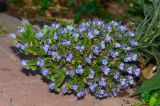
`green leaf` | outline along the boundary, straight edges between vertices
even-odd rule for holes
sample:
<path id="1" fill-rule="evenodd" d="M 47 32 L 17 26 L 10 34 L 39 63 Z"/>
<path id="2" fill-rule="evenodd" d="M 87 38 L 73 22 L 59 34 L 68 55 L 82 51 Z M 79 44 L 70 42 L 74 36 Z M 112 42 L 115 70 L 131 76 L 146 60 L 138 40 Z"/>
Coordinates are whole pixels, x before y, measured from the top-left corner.
<path id="1" fill-rule="evenodd" d="M 134 95 L 136 95 L 149 91 L 153 90 L 158 89 L 160 88 L 160 65 L 158 68 L 158 72 L 150 79 L 143 83 L 136 91 Z"/>
<path id="2" fill-rule="evenodd" d="M 157 99 L 153 96 L 152 95 L 149 102 L 149 106 L 155 106 Z"/>

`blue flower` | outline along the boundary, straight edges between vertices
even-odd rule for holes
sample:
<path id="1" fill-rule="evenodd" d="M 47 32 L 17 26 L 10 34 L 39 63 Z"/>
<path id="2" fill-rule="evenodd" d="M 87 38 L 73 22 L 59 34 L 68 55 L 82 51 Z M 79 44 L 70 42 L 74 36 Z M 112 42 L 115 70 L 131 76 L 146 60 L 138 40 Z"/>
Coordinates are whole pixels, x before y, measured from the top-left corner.
<path id="1" fill-rule="evenodd" d="M 94 78 L 95 73 L 93 69 L 89 69 L 89 74 L 88 78 L 92 78 L 90 79 Z"/>
<path id="2" fill-rule="evenodd" d="M 101 32 L 100 31 L 96 29 L 94 29 L 94 34 L 97 35 Z"/>
<path id="3" fill-rule="evenodd" d="M 123 71 L 124 69 L 124 63 L 122 61 L 119 66 L 119 69 Z"/>
<path id="4" fill-rule="evenodd" d="M 138 57 L 137 54 L 132 54 L 132 57 L 131 57 L 133 61 L 137 61 Z"/>
<path id="5" fill-rule="evenodd" d="M 59 60 L 62 58 L 60 55 L 56 55 L 56 59 Z"/>
<path id="6" fill-rule="evenodd" d="M 42 70 L 41 72 L 43 76 L 47 76 L 48 73 L 49 75 L 49 70 L 47 69 Z"/>
<path id="7" fill-rule="evenodd" d="M 21 63 L 23 67 L 26 66 L 27 62 L 27 60 L 22 60 Z"/>
<path id="8" fill-rule="evenodd" d="M 105 49 L 106 48 L 105 43 L 104 41 L 101 41 L 100 45 L 102 49 Z"/>
<path id="9" fill-rule="evenodd" d="M 22 47 L 21 46 L 21 43 L 17 43 L 16 46 L 18 48 Z"/>
<path id="10" fill-rule="evenodd" d="M 131 49 L 130 45 L 129 47 L 128 45 L 125 49 L 125 50 L 130 51 Z"/>
<path id="11" fill-rule="evenodd" d="M 38 32 L 35 37 L 38 38 L 42 38 L 43 36 L 42 32 Z"/>
<path id="12" fill-rule="evenodd" d="M 84 68 L 83 70 L 82 65 L 78 65 L 78 69 L 77 67 L 76 72 L 78 74 L 83 74 Z"/>
<path id="13" fill-rule="evenodd" d="M 118 29 L 122 31 L 126 31 L 127 29 L 127 27 L 122 25 L 118 26 Z"/>
<path id="14" fill-rule="evenodd" d="M 130 62 L 132 58 L 133 57 L 127 57 L 123 60 L 126 62 Z"/>
<path id="15" fill-rule="evenodd" d="M 67 25 L 67 29 L 72 30 L 74 27 L 71 25 Z"/>
<path id="16" fill-rule="evenodd" d="M 95 83 L 91 83 L 89 84 L 89 88 L 92 92 L 97 86 L 97 84 Z"/>
<path id="17" fill-rule="evenodd" d="M 78 86 L 76 85 L 74 85 L 70 87 L 72 90 L 76 91 L 78 88 Z"/>
<path id="18" fill-rule="evenodd" d="M 111 32 L 112 30 L 113 29 L 109 26 L 106 27 L 108 28 L 106 28 L 108 32 Z"/>
<path id="19" fill-rule="evenodd" d="M 120 73 L 117 71 L 115 71 L 114 74 L 114 78 L 116 81 L 119 77 Z"/>
<path id="20" fill-rule="evenodd" d="M 121 85 L 124 86 L 125 86 L 127 82 L 126 78 L 121 78 L 120 81 Z"/>
<path id="21" fill-rule="evenodd" d="M 66 71 L 66 75 L 70 76 L 74 76 L 75 75 L 75 71 L 73 70 L 69 71 Z"/>
<path id="22" fill-rule="evenodd" d="M 98 46 L 94 46 L 93 48 L 93 52 L 97 55 L 99 54 L 99 47 Z"/>
<path id="23" fill-rule="evenodd" d="M 69 41 L 63 41 L 62 44 L 64 46 L 68 46 L 72 43 Z"/>
<path id="24" fill-rule="evenodd" d="M 18 27 L 18 32 L 21 33 L 25 31 L 24 27 Z"/>
<path id="25" fill-rule="evenodd" d="M 106 41 L 109 42 L 113 39 L 108 35 L 106 35 Z"/>
<path id="26" fill-rule="evenodd" d="M 54 40 L 57 40 L 58 38 L 58 34 L 56 32 L 54 35 Z"/>
<path id="27" fill-rule="evenodd" d="M 85 95 L 85 91 L 83 90 L 79 90 L 81 91 L 78 91 L 76 96 L 79 98 L 83 97 Z"/>
<path id="28" fill-rule="evenodd" d="M 115 89 L 112 89 L 112 93 L 114 97 L 115 95 L 115 97 L 118 96 L 119 91 Z"/>
<path id="29" fill-rule="evenodd" d="M 44 66 L 44 60 L 38 60 L 37 62 L 37 66 L 42 67 Z"/>
<path id="30" fill-rule="evenodd" d="M 118 48 L 122 47 L 121 46 L 121 44 L 117 42 L 116 41 L 115 46 Z"/>
<path id="31" fill-rule="evenodd" d="M 81 51 L 79 52 L 83 52 L 85 49 L 86 48 L 82 45 L 83 46 L 78 46 L 78 44 L 75 48 L 75 49 Z"/>
<path id="32" fill-rule="evenodd" d="M 110 70 L 111 69 L 106 66 L 102 66 L 101 69 L 103 71 L 104 75 L 108 75 L 110 71 Z"/>
<path id="33" fill-rule="evenodd" d="M 140 70 L 141 69 L 137 68 L 134 70 L 134 74 L 137 76 L 141 75 L 140 74 Z"/>
<path id="34" fill-rule="evenodd" d="M 61 90 L 64 94 L 68 92 L 68 89 L 64 87 L 62 87 Z"/>
<path id="35" fill-rule="evenodd" d="M 107 65 L 108 62 L 106 58 L 104 58 L 101 60 L 103 65 Z"/>
<path id="36" fill-rule="evenodd" d="M 55 83 L 50 83 L 49 88 L 51 90 L 53 90 L 55 86 Z"/>
<path id="37" fill-rule="evenodd" d="M 81 33 L 85 31 L 86 30 L 85 27 L 80 27 L 79 30 Z"/>
<path id="38" fill-rule="evenodd" d="M 66 55 L 66 60 L 67 62 L 71 62 L 71 61 L 73 58 L 73 56 L 71 52 L 67 57 Z"/>
<path id="39" fill-rule="evenodd" d="M 25 45 L 21 45 L 21 49 L 24 50 L 28 48 L 28 44 L 23 44 Z"/>
<path id="40" fill-rule="evenodd" d="M 48 52 L 49 48 L 49 46 L 50 45 L 46 44 L 43 46 L 43 50 L 46 52 Z"/>
<path id="41" fill-rule="evenodd" d="M 127 68 L 127 72 L 130 74 L 132 74 L 133 66 L 132 68 L 131 66 Z"/>
<path id="42" fill-rule="evenodd" d="M 133 76 L 128 76 L 127 79 L 128 77 L 128 81 L 130 85 L 134 85 L 134 80 Z"/>
<path id="43" fill-rule="evenodd" d="M 132 40 L 130 41 L 132 46 L 138 46 L 138 42 L 134 40 Z"/>
<path id="44" fill-rule="evenodd" d="M 98 85 L 102 86 L 100 87 L 105 87 L 107 83 L 106 82 L 104 78 L 102 78 L 98 81 Z"/>
<path id="45" fill-rule="evenodd" d="M 15 39 L 16 38 L 16 34 L 11 34 L 8 36 L 12 39 Z"/>
<path id="46" fill-rule="evenodd" d="M 118 26 L 119 24 L 119 23 L 115 21 L 112 21 L 108 23 L 114 26 Z"/>
<path id="47" fill-rule="evenodd" d="M 112 57 L 114 58 L 118 56 L 119 56 L 119 52 L 115 51 L 114 53 L 114 51 L 110 51 Z"/>
<path id="48" fill-rule="evenodd" d="M 22 19 L 22 23 L 23 25 L 28 23 L 30 22 L 26 19 Z"/>
<path id="49" fill-rule="evenodd" d="M 93 36 L 92 32 L 88 32 L 88 36 L 90 39 L 94 38 L 94 34 Z"/>
<path id="50" fill-rule="evenodd" d="M 129 35 L 132 37 L 136 36 L 135 35 L 135 33 L 130 31 L 129 30 Z"/>

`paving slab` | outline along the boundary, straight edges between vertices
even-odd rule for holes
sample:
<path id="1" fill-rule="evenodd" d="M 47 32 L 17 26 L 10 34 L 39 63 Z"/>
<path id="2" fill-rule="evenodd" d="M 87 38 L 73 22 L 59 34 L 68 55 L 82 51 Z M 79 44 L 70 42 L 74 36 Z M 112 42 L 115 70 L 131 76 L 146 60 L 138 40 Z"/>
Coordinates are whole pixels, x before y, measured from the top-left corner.
<path id="1" fill-rule="evenodd" d="M 43 82 L 42 78 L 38 75 L 31 75 L 27 76 L 27 75 L 23 73 L 21 64 L 20 63 L 21 59 L 17 56 L 19 52 L 15 52 L 13 49 L 13 45 L 10 39 L 6 36 L 7 37 L 0 37 L 0 106 L 130 106 L 135 102 L 140 102 L 134 99 L 125 97 L 109 98 L 102 100 L 98 100 L 94 97 L 88 94 L 86 96 L 84 99 L 78 100 L 77 99 L 74 95 L 67 95 L 57 94 L 51 93 L 48 89 L 48 84 L 44 82 Z M 0 22 L 9 27 L 14 31 L 16 31 L 17 27 L 20 25 L 20 21 L 17 19 L 6 14 L 0 14 Z"/>

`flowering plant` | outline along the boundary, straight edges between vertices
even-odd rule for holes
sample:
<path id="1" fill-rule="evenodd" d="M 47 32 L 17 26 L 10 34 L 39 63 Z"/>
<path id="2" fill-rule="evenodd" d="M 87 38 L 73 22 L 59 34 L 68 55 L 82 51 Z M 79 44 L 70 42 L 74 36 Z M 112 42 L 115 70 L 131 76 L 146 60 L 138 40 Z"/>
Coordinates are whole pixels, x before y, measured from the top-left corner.
<path id="1" fill-rule="evenodd" d="M 18 34 L 11 34 L 10 37 L 13 38 L 16 47 L 23 53 L 29 55 L 33 55 L 33 58 L 26 60 L 22 60 L 22 64 L 26 69 L 39 70 L 43 76 L 50 80 L 49 89 L 58 92 L 69 93 L 73 93 L 79 98 L 84 96 L 87 90 L 98 98 L 102 98 L 107 97 L 112 95 L 117 96 L 121 90 L 126 90 L 128 87 L 136 85 L 136 80 L 140 74 L 140 70 L 136 64 L 138 59 L 138 55 L 136 53 L 134 49 L 138 46 L 138 42 L 134 38 L 135 34 L 131 31 L 125 26 L 118 22 L 114 21 L 107 23 L 101 20 L 96 20 L 83 22 L 78 25 L 69 24 L 71 25 L 62 25 L 54 22 L 51 26 L 45 26 L 40 30 L 35 30 L 32 26 L 25 18 L 22 22 L 23 26 L 18 28 Z"/>

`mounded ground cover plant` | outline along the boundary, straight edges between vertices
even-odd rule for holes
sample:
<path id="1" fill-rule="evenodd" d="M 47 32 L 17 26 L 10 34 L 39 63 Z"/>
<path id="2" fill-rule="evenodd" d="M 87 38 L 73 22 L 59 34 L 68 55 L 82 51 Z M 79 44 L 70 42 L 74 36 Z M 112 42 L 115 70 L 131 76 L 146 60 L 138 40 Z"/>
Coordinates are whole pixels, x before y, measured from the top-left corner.
<path id="1" fill-rule="evenodd" d="M 113 21 L 106 23 L 101 20 L 95 20 L 83 22 L 77 25 L 72 24 L 64 25 L 58 23 L 54 23 L 50 26 L 44 26 L 41 30 L 37 30 L 33 28 L 31 24 L 25 19 L 22 22 L 23 26 L 19 27 L 17 34 L 10 34 L 10 36 L 13 40 L 15 42 L 15 46 L 23 53 L 27 55 L 33 55 L 33 58 L 26 60 L 22 60 L 22 65 L 27 69 L 35 70 L 40 71 L 43 77 L 45 77 L 50 80 L 49 89 L 56 92 L 62 92 L 65 94 L 75 94 L 79 98 L 84 97 L 86 92 L 90 92 L 93 96 L 94 95 L 98 98 L 104 98 L 112 95 L 116 96 L 122 91 L 128 90 L 127 88 L 135 86 L 137 81 L 140 74 L 140 69 L 137 64 L 138 62 L 138 56 L 136 52 L 136 48 L 138 47 L 138 43 L 135 39 L 135 34 L 131 31 L 124 25 L 119 22 Z"/>

